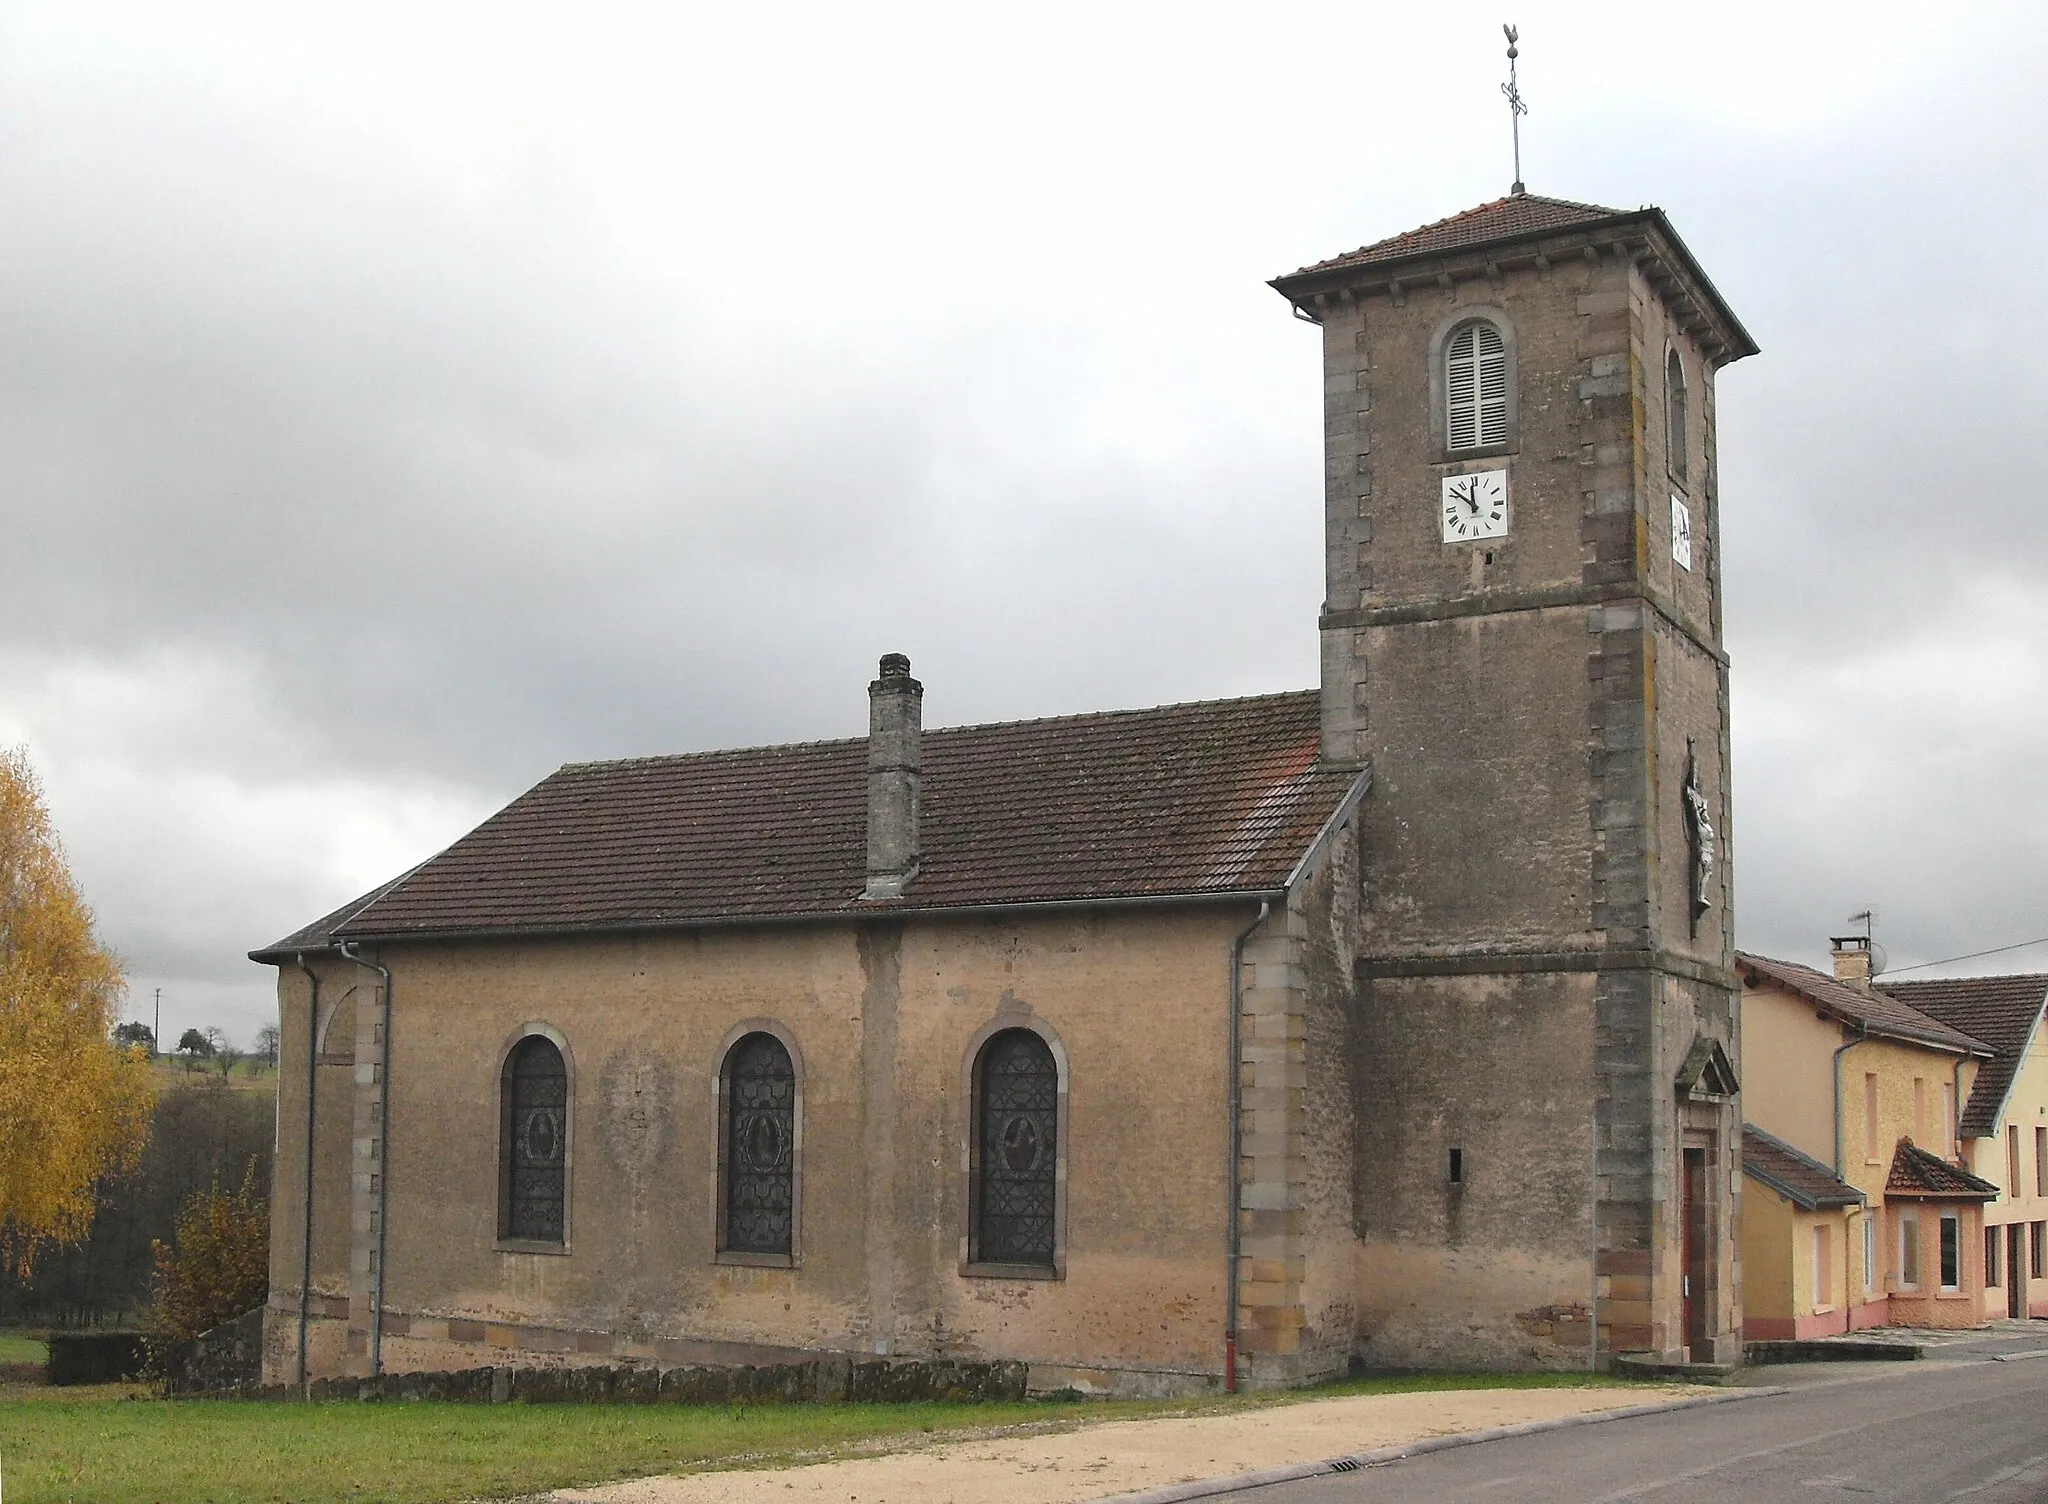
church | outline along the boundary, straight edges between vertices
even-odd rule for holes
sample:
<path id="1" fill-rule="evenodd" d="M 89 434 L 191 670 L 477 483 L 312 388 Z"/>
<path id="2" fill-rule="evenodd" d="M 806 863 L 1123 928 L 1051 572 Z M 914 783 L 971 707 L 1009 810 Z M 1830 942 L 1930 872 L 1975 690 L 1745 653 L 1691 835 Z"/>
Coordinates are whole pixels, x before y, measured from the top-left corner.
<path id="1" fill-rule="evenodd" d="M 1147 1395 L 1297 1384 L 1359 1367 L 1602 1369 L 1621 1353 L 1730 1362 L 1740 1354 L 1740 1015 L 1730 910 L 1728 670 L 1722 627 L 1714 378 L 1757 348 L 1659 208 L 1619 211 L 1520 192 L 1274 280 L 1291 314 L 1319 331 L 1325 405 L 1325 594 L 1319 688 L 1221 701 L 928 730 L 910 661 L 890 653 L 870 684 L 867 738 L 566 765 L 434 858 L 252 956 L 277 967 L 282 1046 L 265 1379 L 581 1363 L 756 1364 L 869 1354 L 1025 1362 L 1032 1389 Z"/>

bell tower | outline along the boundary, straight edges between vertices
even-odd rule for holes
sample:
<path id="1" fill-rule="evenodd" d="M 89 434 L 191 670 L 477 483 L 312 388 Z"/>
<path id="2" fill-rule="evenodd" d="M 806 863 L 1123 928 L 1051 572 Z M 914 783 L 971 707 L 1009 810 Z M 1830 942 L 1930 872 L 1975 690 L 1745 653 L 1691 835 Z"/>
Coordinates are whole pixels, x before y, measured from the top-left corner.
<path id="1" fill-rule="evenodd" d="M 1521 193 L 1282 277 L 1272 285 L 1323 332 L 1327 594 L 1322 614 L 1322 756 L 1374 770 L 1363 818 L 1365 885 L 1349 1044 L 1356 1127 L 1357 1344 L 1369 1363 L 1579 1367 L 1627 1351 L 1728 1361 L 1740 1352 L 1740 1289 L 1736 1257 L 1738 997 L 1728 899 L 1728 676 L 1722 641 L 1714 377 L 1756 347 L 1659 209 L 1620 211 Z"/>

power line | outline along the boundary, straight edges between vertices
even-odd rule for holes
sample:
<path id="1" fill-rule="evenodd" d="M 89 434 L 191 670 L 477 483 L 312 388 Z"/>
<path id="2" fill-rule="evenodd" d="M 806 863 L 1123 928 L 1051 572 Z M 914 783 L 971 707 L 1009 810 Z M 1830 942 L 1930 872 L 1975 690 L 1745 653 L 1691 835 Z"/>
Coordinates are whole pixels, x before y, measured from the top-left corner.
<path id="1" fill-rule="evenodd" d="M 1889 977 L 1905 972 L 1971 960 L 2048 943 L 2048 937 L 2041 938 L 1999 947 L 1988 950 L 1888 970 L 1883 974 Z"/>

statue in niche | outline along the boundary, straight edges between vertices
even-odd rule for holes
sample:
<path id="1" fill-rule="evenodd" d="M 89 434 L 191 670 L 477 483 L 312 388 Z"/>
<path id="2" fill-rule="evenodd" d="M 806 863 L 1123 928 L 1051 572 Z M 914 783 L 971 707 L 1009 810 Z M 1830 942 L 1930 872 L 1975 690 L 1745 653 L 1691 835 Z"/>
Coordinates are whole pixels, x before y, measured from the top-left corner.
<path id="1" fill-rule="evenodd" d="M 1682 789 L 1690 854 L 1690 930 L 1697 938 L 1699 921 L 1713 905 L 1712 889 L 1715 863 L 1715 832 L 1711 821 L 1708 801 L 1701 788 L 1694 739 L 1688 737 L 1686 767 Z"/>

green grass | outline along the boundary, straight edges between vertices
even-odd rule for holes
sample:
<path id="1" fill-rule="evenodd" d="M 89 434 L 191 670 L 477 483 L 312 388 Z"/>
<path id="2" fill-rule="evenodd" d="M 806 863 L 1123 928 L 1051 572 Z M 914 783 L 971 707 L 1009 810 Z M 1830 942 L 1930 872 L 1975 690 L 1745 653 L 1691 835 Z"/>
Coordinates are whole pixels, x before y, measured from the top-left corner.
<path id="1" fill-rule="evenodd" d="M 40 1332 L 34 1335 L 17 1329 L 0 1328 L 0 1366 L 24 1364 L 41 1366 L 47 1360 L 47 1348 Z"/>
<path id="2" fill-rule="evenodd" d="M 1435 1375 L 1351 1380 L 1289 1395 L 1175 1402 L 1045 1403 L 711 1407 L 606 1405 L 495 1406 L 425 1402 L 287 1404 L 259 1402 L 154 1400 L 134 1386 L 63 1389 L 0 1387 L 0 1459 L 8 1504 L 309 1504 L 314 1501 L 407 1504 L 532 1494 L 554 1488 L 709 1466 L 759 1466 L 839 1451 L 887 1437 L 912 1443 L 968 1428 L 1031 1425 L 1062 1429 L 1099 1420 L 1217 1411 L 1335 1395 L 1618 1383 L 1582 1375 Z"/>

